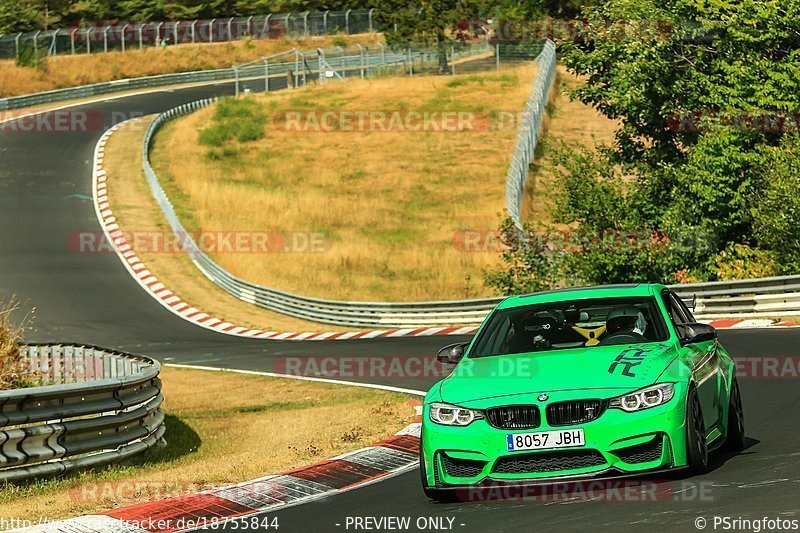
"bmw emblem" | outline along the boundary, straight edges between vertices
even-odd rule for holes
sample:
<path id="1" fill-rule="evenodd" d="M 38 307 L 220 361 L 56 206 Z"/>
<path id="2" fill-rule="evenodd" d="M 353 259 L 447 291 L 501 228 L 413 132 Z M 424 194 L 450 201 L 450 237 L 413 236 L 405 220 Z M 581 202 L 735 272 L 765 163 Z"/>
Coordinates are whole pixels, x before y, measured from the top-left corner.
<path id="1" fill-rule="evenodd" d="M 549 396 L 547 394 L 543 393 L 539 395 L 537 399 L 541 402 L 547 401 L 549 398 Z"/>

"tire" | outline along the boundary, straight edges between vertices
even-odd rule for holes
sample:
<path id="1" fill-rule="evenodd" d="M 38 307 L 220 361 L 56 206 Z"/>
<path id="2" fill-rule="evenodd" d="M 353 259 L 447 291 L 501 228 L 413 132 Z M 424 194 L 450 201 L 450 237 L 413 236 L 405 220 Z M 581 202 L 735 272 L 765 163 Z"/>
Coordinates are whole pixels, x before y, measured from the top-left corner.
<path id="1" fill-rule="evenodd" d="M 433 501 L 440 503 L 451 503 L 459 501 L 455 490 L 447 490 L 428 487 L 425 472 L 425 466 L 422 449 L 420 445 L 419 462 L 422 488 L 426 497 Z"/>
<path id="2" fill-rule="evenodd" d="M 745 430 L 743 409 L 742 405 L 740 392 L 737 379 L 735 377 L 732 382 L 729 398 L 729 405 L 727 422 L 726 441 L 722 450 L 735 453 L 741 452 L 745 446 Z"/>
<path id="3" fill-rule="evenodd" d="M 687 458 L 689 472 L 693 475 L 702 474 L 708 472 L 708 461 L 709 455 L 701 406 L 695 388 L 692 386 L 687 397 L 686 408 L 686 436 Z"/>

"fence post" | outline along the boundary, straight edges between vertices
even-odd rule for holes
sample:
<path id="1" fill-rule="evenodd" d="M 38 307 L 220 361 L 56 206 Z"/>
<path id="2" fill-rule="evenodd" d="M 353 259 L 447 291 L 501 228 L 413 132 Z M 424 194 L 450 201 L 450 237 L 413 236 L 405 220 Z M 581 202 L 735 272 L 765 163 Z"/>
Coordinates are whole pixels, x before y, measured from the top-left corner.
<path id="1" fill-rule="evenodd" d="M 269 25 L 272 14 L 271 13 L 266 16 L 265 21 L 265 28 L 264 26 L 265 38 L 268 39 L 269 37 Z"/>
<path id="2" fill-rule="evenodd" d="M 42 32 L 38 31 L 34 33 L 33 37 L 34 57 L 36 59 L 38 59 L 38 36 Z"/>
<path id="3" fill-rule="evenodd" d="M 452 75 L 456 75 L 455 56 L 455 45 L 451 43 L 451 67 Z"/>
<path id="4" fill-rule="evenodd" d="M 304 35 L 308 35 L 309 34 L 308 21 L 309 12 L 307 11 L 303 14 L 304 32 L 303 30 Z"/>
<path id="5" fill-rule="evenodd" d="M 110 26 L 105 26 L 103 29 L 103 37 L 104 49 L 104 53 L 108 53 L 108 32 L 110 28 Z"/>
<path id="6" fill-rule="evenodd" d="M 191 32 L 192 44 L 196 43 L 196 26 L 198 22 L 197 20 L 196 20 L 192 22 L 191 27 Z"/>
<path id="7" fill-rule="evenodd" d="M 85 32 L 85 36 L 87 49 L 86 53 L 88 54 L 91 53 L 91 39 L 89 33 L 89 28 L 87 28 Z"/>
<path id="8" fill-rule="evenodd" d="M 70 40 L 71 54 L 74 55 L 75 53 L 75 34 L 78 30 L 78 28 L 74 28 L 70 34 Z"/>
<path id="9" fill-rule="evenodd" d="M 57 36 L 61 29 L 56 29 L 52 36 L 51 44 L 49 49 L 53 52 L 49 55 L 57 56 Z"/>
<path id="10" fill-rule="evenodd" d="M 179 31 L 178 33 L 179 26 L 181 21 L 177 21 L 174 23 L 173 32 L 173 44 L 175 45 L 179 43 Z"/>
<path id="11" fill-rule="evenodd" d="M 295 54 L 295 69 L 293 75 L 293 89 L 297 87 L 298 81 L 299 58 L 299 51 L 296 47 L 294 50 Z"/>
<path id="12" fill-rule="evenodd" d="M 500 68 L 500 45 L 498 41 L 495 46 L 496 65 L 496 69 L 499 70 Z"/>
<path id="13" fill-rule="evenodd" d="M 321 48 L 317 48 L 319 68 L 319 82 L 320 86 L 325 85 L 325 73 L 323 70 L 323 65 L 328 65 L 325 59 L 324 52 Z"/>
<path id="14" fill-rule="evenodd" d="M 249 16 L 247 20 L 247 35 L 251 37 L 252 37 L 252 24 L 253 16 Z"/>
<path id="15" fill-rule="evenodd" d="M 368 10 L 368 24 L 369 32 L 373 32 L 373 13 L 376 9 L 372 8 Z"/>
<path id="16" fill-rule="evenodd" d="M 356 45 L 359 51 L 360 69 L 360 76 L 362 79 L 365 77 L 365 73 L 364 69 L 365 65 L 364 56 L 364 50 L 362 44 L 358 44 Z"/>
<path id="17" fill-rule="evenodd" d="M 349 34 L 350 34 L 350 14 L 352 10 L 353 9 L 348 9 L 345 13 L 346 32 L 344 33 Z"/>
<path id="18" fill-rule="evenodd" d="M 228 41 L 233 41 L 232 30 L 232 23 L 234 19 L 235 18 L 230 18 L 227 23 L 228 39 Z"/>
<path id="19" fill-rule="evenodd" d="M 155 40 L 155 44 L 156 46 L 160 46 L 161 40 L 161 28 L 164 24 L 165 23 L 161 22 L 156 25 L 156 31 L 155 35 L 156 39 Z"/>
<path id="20" fill-rule="evenodd" d="M 213 43 L 214 24 L 216 21 L 216 19 L 212 19 L 209 24 L 209 43 Z"/>
<path id="21" fill-rule="evenodd" d="M 126 40 L 125 33 L 127 29 L 129 26 L 129 24 L 125 24 L 122 28 L 121 33 L 121 48 L 122 52 L 126 52 Z"/>
<path id="22" fill-rule="evenodd" d="M 324 34 L 328 34 L 328 17 L 329 11 L 326 10 L 323 14 L 323 32 Z"/>
<path id="23" fill-rule="evenodd" d="M 138 33 L 138 37 L 139 49 L 141 50 L 143 47 L 143 33 L 144 23 L 141 23 L 137 29 Z"/>

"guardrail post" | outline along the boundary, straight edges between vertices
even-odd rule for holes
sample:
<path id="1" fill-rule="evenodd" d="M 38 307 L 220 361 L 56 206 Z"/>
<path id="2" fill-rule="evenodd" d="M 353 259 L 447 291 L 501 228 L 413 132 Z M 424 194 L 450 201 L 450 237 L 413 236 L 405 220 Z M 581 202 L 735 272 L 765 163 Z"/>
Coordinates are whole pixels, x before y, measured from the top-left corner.
<path id="1" fill-rule="evenodd" d="M 235 77 L 235 96 L 238 97 L 239 95 L 239 71 L 237 66 L 232 66 L 233 69 Z"/>
<path id="2" fill-rule="evenodd" d="M 356 45 L 359 51 L 360 71 L 360 77 L 362 80 L 365 76 L 365 65 L 364 50 L 362 44 L 358 44 Z"/>
<path id="3" fill-rule="evenodd" d="M 295 54 L 295 69 L 293 75 L 293 89 L 297 87 L 299 79 L 298 76 L 298 71 L 300 62 L 299 59 L 299 50 L 295 48 L 294 50 Z"/>
<path id="4" fill-rule="evenodd" d="M 264 61 L 265 69 L 265 92 L 269 92 L 269 59 L 265 57 Z"/>
<path id="5" fill-rule="evenodd" d="M 325 59 L 324 52 L 321 48 L 317 48 L 319 68 L 319 83 L 321 86 L 325 85 L 325 80 L 326 70 L 322 70 L 327 67 L 327 62 Z"/>

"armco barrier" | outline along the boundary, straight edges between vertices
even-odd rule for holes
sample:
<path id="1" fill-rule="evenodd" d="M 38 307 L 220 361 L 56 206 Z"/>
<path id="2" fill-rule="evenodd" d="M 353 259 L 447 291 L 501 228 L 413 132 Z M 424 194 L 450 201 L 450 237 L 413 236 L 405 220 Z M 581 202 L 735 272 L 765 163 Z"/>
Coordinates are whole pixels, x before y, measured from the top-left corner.
<path id="1" fill-rule="evenodd" d="M 214 100 L 209 99 L 178 107 L 157 117 L 146 133 L 142 155 L 146 178 L 153 194 L 175 234 L 197 267 L 212 281 L 238 299 L 281 314 L 321 323 L 354 327 L 385 327 L 408 328 L 454 325 L 478 325 L 503 298 L 401 303 L 377 302 L 350 302 L 327 300 L 298 295 L 254 284 L 241 279 L 226 271 L 200 249 L 182 225 L 156 174 L 149 161 L 149 149 L 156 132 L 168 121 L 212 104 Z M 751 317 L 778 316 L 800 313 L 800 275 L 750 280 L 676 285 L 672 287 L 687 302 L 696 298 L 696 314 L 701 320 L 739 315 Z"/>
<path id="2" fill-rule="evenodd" d="M 164 417 L 161 407 L 163 399 L 159 377 L 160 365 L 155 360 L 91 346 L 63 344 L 32 344 L 22 347 L 33 371 L 51 385 L 0 392 L 0 481 L 17 481 L 34 477 L 59 474 L 76 469 L 103 465 L 136 455 L 157 444 L 164 434 Z"/>

